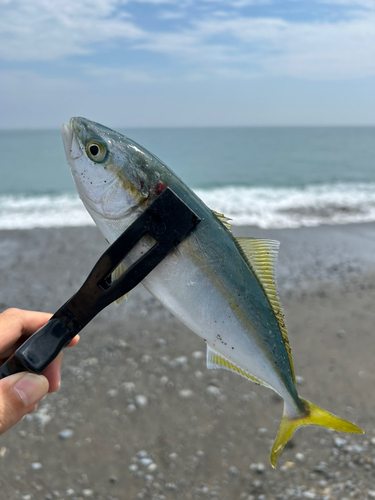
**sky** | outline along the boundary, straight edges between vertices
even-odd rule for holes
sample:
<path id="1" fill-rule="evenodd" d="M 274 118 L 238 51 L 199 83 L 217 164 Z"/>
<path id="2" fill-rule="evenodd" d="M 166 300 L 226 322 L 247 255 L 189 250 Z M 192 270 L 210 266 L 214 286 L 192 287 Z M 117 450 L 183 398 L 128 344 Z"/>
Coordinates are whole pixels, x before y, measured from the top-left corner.
<path id="1" fill-rule="evenodd" d="M 375 0 L 0 0 L 0 128 L 56 128 L 73 116 L 83 116 L 112 127 L 254 126 L 278 125 L 375 125 Z"/>

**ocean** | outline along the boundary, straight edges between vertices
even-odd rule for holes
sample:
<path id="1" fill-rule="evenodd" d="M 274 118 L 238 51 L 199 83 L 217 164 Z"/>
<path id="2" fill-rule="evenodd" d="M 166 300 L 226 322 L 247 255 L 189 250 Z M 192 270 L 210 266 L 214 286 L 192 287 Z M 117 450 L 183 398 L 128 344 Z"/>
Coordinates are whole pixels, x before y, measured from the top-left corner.
<path id="1" fill-rule="evenodd" d="M 253 225 L 265 228 L 289 228 L 327 224 L 343 224 L 375 221 L 375 127 L 242 127 L 229 128 L 118 129 L 123 133 L 154 153 L 179 175 L 211 208 L 231 218 L 234 225 Z M 37 227 L 81 226 L 93 224 L 77 195 L 66 161 L 59 130 L 0 131 L 0 229 L 29 229 Z"/>

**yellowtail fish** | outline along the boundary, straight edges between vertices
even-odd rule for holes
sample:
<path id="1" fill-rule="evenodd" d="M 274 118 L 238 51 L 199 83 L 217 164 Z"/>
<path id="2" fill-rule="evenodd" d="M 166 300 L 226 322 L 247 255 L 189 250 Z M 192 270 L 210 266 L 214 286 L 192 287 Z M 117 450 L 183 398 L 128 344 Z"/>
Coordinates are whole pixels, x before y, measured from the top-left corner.
<path id="1" fill-rule="evenodd" d="M 359 427 L 317 407 L 298 395 L 291 353 L 285 324 L 275 285 L 275 267 L 279 243 L 271 240 L 233 237 L 226 217 L 212 211 L 161 161 L 141 146 L 121 134 L 84 118 L 73 118 L 61 128 L 67 159 L 79 194 L 88 211 L 108 242 L 112 243 L 155 199 L 166 187 L 170 187 L 202 219 L 197 228 L 144 279 L 143 284 L 163 305 L 207 343 L 207 368 L 224 368 L 272 389 L 284 399 L 284 411 L 280 427 L 271 452 L 270 461 L 274 467 L 278 456 L 297 428 L 306 425 L 315 425 L 350 433 L 364 433 Z M 114 278 L 153 243 L 145 238 L 114 274 Z"/>

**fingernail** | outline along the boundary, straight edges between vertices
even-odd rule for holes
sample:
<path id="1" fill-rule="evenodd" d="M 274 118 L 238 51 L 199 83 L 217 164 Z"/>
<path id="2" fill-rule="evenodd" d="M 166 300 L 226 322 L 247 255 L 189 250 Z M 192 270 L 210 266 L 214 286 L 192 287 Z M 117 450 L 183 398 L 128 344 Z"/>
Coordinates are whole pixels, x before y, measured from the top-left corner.
<path id="1" fill-rule="evenodd" d="M 25 373 L 16 383 L 13 387 L 23 401 L 26 407 L 37 403 L 43 397 L 44 397 L 48 390 L 48 383 L 47 379 L 43 376 L 33 374 L 29 373 Z"/>

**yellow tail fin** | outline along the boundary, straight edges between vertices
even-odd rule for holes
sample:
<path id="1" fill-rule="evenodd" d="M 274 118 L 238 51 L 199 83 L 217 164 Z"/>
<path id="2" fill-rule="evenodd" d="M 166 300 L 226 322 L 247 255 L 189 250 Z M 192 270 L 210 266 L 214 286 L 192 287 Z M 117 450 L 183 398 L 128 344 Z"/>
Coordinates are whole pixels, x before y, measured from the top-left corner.
<path id="1" fill-rule="evenodd" d="M 290 419 L 284 411 L 279 430 L 271 451 L 270 460 L 272 467 L 275 467 L 278 456 L 297 429 L 302 426 L 312 425 L 325 427 L 330 429 L 348 433 L 358 433 L 363 434 L 364 432 L 361 428 L 350 422 L 340 418 L 324 410 L 301 398 L 305 405 L 307 414 L 300 418 L 294 419 Z"/>

